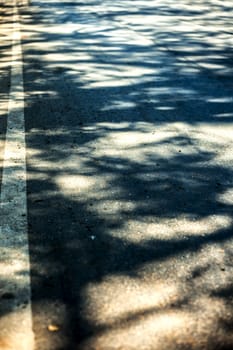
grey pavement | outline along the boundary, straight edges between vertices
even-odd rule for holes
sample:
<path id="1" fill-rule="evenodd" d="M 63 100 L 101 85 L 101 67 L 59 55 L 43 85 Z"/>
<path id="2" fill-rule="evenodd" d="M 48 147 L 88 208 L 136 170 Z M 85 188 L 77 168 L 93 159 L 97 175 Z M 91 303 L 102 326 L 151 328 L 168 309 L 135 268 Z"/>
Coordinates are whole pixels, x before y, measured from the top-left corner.
<path id="1" fill-rule="evenodd" d="M 31 1 L 29 6 L 21 6 L 24 74 L 27 164 L 28 229 L 31 276 L 33 322 L 37 350 L 214 350 L 229 350 L 233 348 L 233 216 L 233 125 L 233 1 L 202 0 L 161 1 L 129 0 Z"/>

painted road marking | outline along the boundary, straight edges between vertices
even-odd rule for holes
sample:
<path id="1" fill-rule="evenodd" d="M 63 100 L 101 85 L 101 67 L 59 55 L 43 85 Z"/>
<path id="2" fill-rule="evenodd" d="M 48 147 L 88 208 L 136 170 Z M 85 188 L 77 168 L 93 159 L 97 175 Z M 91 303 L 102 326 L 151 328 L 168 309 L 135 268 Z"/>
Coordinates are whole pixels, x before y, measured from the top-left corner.
<path id="1" fill-rule="evenodd" d="M 19 17 L 16 0 L 14 1 L 13 24 L 12 53 L 11 78 L 11 85 L 9 97 L 8 114 L 8 120 L 6 136 L 0 202 L 0 247 L 1 251 L 0 268 L 0 274 L 1 288 L 0 293 L 1 297 L 0 302 L 0 349 L 32 350 L 34 347 L 34 338 L 32 328 L 31 295 L 30 290 L 30 270 L 27 225 L 26 171 L 25 131 L 24 122 L 24 95 L 23 80 L 22 51 L 21 46 Z"/>

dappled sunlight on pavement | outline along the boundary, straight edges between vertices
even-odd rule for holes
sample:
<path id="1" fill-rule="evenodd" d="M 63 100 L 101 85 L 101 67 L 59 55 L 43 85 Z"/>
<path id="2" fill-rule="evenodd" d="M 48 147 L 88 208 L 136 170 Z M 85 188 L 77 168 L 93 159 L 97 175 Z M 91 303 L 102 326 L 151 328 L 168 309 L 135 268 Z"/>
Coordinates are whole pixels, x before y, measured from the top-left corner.
<path id="1" fill-rule="evenodd" d="M 233 313 L 231 301 L 232 279 L 232 169 L 233 165 L 232 128 L 233 110 L 232 87 L 232 4 L 228 1 L 131 1 L 93 1 L 71 2 L 45 1 L 33 2 L 31 9 L 22 11 L 24 30 L 25 117 L 26 121 L 28 217 L 32 275 L 32 303 L 37 349 L 42 350 L 55 344 L 54 349 L 60 349 L 63 335 L 63 346 L 72 349 L 146 349 L 161 350 L 165 349 L 230 350 L 233 343 L 232 328 Z M 47 332 L 51 324 L 60 331 Z"/>

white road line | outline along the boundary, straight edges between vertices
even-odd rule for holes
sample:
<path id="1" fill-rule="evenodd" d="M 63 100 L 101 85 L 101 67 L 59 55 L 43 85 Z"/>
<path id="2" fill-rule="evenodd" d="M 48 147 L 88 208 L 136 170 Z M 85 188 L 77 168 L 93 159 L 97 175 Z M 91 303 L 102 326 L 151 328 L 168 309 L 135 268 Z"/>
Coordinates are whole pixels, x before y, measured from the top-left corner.
<path id="1" fill-rule="evenodd" d="M 14 0 L 12 52 L 11 81 L 11 86 L 9 98 L 8 115 L 8 121 L 5 146 L 0 202 L 0 284 L 0 349 L 23 350 L 33 350 L 34 346 L 34 337 L 32 329 L 31 295 L 30 292 L 30 270 L 27 227 L 26 172 L 24 113 L 24 93 L 23 82 L 22 53 L 20 37 L 20 30 L 19 17 L 16 0 Z"/>

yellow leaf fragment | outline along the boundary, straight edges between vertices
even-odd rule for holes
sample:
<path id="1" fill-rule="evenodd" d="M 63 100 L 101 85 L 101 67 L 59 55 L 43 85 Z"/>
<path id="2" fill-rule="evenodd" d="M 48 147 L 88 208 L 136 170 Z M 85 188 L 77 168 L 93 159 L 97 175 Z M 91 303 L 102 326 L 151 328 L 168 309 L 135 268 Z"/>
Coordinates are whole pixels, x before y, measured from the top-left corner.
<path id="1" fill-rule="evenodd" d="M 54 324 L 50 324 L 49 326 L 48 324 L 48 330 L 51 332 L 56 332 L 60 329 L 59 328 L 58 326 Z"/>

